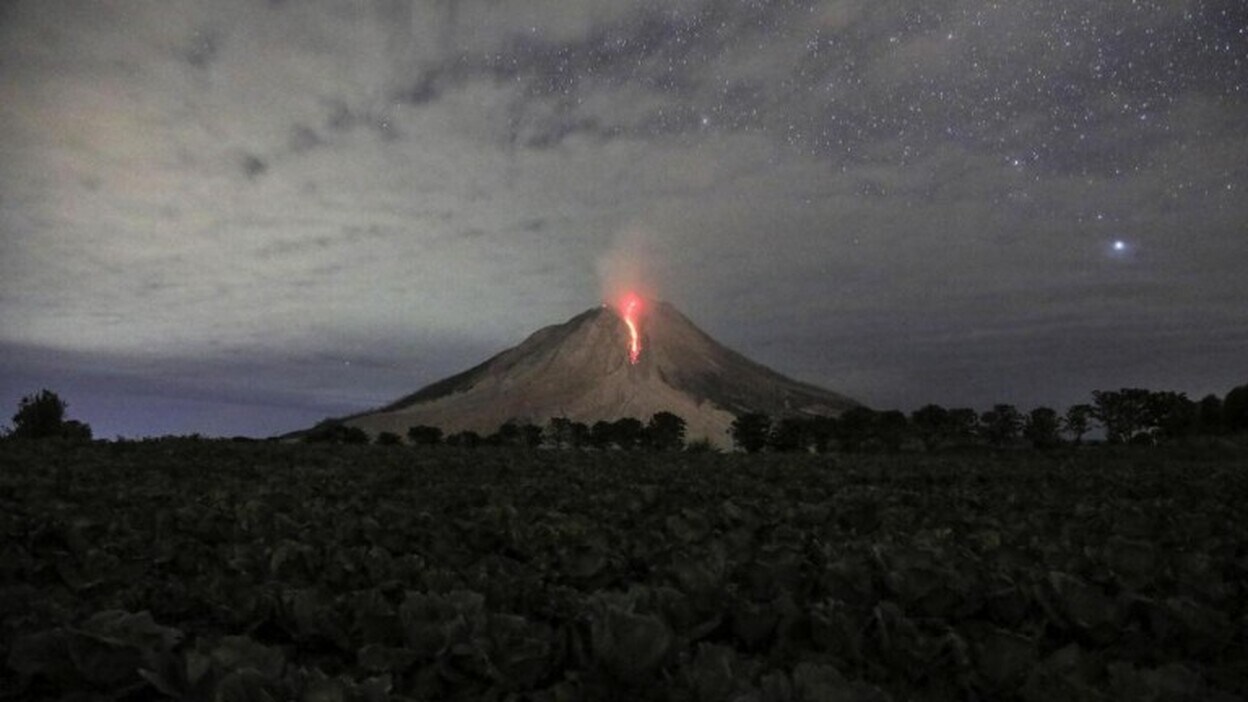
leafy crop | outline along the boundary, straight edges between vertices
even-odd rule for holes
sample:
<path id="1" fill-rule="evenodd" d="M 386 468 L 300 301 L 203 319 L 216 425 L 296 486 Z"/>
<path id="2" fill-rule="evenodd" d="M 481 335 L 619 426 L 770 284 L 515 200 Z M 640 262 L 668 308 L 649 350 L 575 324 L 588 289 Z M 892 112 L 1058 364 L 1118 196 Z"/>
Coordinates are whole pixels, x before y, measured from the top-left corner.
<path id="1" fill-rule="evenodd" d="M 168 441 L 87 445 L 8 443 L 0 447 L 0 696 L 7 698 L 431 700 L 550 700 L 644 699 L 772 701 L 926 699 L 1236 699 L 1248 696 L 1248 467 L 1235 455 L 1214 460 L 1153 453 L 1094 451 L 1055 455 L 830 458 L 794 455 L 637 454 L 431 450 L 384 447 Z"/>

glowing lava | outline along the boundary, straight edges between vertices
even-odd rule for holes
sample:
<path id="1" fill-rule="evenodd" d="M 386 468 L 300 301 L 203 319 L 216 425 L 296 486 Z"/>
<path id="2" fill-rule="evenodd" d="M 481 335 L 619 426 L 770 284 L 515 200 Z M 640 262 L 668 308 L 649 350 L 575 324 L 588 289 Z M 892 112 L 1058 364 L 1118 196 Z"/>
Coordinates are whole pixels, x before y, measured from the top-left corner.
<path id="1" fill-rule="evenodd" d="M 626 296 L 621 307 L 622 311 L 621 315 L 629 331 L 629 362 L 634 365 L 638 363 L 641 351 L 641 343 L 638 328 L 638 318 L 641 311 L 641 299 L 635 294 L 631 293 Z"/>

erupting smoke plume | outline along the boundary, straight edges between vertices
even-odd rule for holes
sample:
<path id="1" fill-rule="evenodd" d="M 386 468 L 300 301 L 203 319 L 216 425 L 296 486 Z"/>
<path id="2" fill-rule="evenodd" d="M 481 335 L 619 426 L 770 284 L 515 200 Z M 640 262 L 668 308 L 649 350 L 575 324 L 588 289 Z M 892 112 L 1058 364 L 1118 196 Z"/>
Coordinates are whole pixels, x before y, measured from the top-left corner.
<path id="1" fill-rule="evenodd" d="M 654 261 L 653 250 L 648 233 L 638 228 L 631 228 L 616 236 L 611 248 L 597 263 L 604 301 L 611 306 L 624 321 L 629 331 L 628 353 L 630 364 L 638 364 L 642 351 L 642 319 L 645 312 L 645 300 L 654 298 L 655 286 L 653 282 Z"/>
<path id="2" fill-rule="evenodd" d="M 645 299 L 656 299 L 657 287 L 655 277 L 656 266 L 655 245 L 652 234 L 640 228 L 632 227 L 616 235 L 611 246 L 596 263 L 601 287 L 602 299 L 622 314 L 629 294 Z"/>

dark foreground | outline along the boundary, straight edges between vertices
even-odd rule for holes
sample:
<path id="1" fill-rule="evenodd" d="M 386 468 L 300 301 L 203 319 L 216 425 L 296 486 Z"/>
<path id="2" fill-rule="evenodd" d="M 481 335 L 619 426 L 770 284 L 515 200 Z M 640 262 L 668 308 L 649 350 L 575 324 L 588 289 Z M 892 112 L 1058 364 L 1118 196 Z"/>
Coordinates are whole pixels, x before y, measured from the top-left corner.
<path id="1" fill-rule="evenodd" d="M 1248 698 L 1248 464 L 1243 454 L 1206 457 L 1144 452 L 985 456 L 839 458 L 427 451 L 379 447 L 322 447 L 188 442 L 71 446 L 0 444 L 0 697 L 19 699 L 280 699 L 745 700 L 1026 699 L 1230 700 Z"/>

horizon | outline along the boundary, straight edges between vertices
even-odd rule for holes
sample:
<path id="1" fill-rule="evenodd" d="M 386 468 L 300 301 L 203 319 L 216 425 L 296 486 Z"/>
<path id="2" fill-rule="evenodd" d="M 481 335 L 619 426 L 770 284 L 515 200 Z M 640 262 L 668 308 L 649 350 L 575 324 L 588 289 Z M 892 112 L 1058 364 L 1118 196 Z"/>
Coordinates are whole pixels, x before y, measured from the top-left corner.
<path id="1" fill-rule="evenodd" d="M 135 440 L 155 438 L 201 437 L 207 439 L 247 438 L 261 440 L 270 440 L 311 428 L 314 422 L 307 422 L 295 427 L 261 435 L 241 433 L 170 432 L 126 435 L 119 433 L 108 436 L 96 433 L 96 440 Z M 1021 406 L 1006 402 L 994 401 L 983 406 L 964 406 L 945 404 L 938 401 L 929 401 L 913 408 L 875 406 L 859 403 L 863 407 L 878 413 L 893 411 L 901 411 L 908 417 L 917 410 L 927 406 L 934 405 L 950 410 L 972 409 L 979 415 L 999 404 L 1013 406 L 1025 415 L 1030 410 L 1047 405 Z M 546 329 L 568 325 L 589 312 L 608 310 L 627 323 L 626 318 L 617 303 L 604 302 L 574 315 L 562 322 L 545 325 L 527 335 L 518 343 L 490 354 L 489 359 L 516 348 L 533 336 Z M 643 300 L 651 304 L 642 309 L 641 323 L 644 324 L 645 312 L 659 305 L 666 305 L 680 315 L 680 310 L 668 301 L 652 298 L 645 298 L 629 291 L 622 299 L 629 302 Z M 1144 388 L 1150 391 L 1175 392 L 1195 402 L 1199 402 L 1204 396 L 1213 395 L 1221 399 L 1234 388 L 1228 388 L 1224 391 L 1193 397 L 1183 391 L 1170 388 Z M 1088 392 L 1086 400 L 1073 402 L 1063 406 L 1050 407 L 1060 415 L 1071 406 L 1077 404 L 1091 405 L 1094 391 L 1125 390 L 1129 388 L 1094 388 Z M 441 378 L 416 388 L 413 392 L 419 392 L 430 385 L 436 384 L 489 360 L 487 358 L 471 364 L 445 378 Z M 1088 433 L 1088 440 L 1095 442 L 1098 436 L 1103 436 L 1103 427 L 1097 425 Z M 395 397 L 384 402 L 364 409 L 363 411 L 375 411 L 392 404 Z M 88 418 L 67 412 L 67 418 L 86 422 L 89 426 L 93 426 Z M 317 422 L 341 419 L 347 415 L 321 417 Z M 33 390 L 25 395 L 33 395 L 39 391 Z M 38 390 L 57 391 L 45 387 Z M 647 417 L 637 417 L 643 421 Z M 8 428 L 3 423 L 0 428 Z M 629 360 L 635 364 L 637 360 Z"/>
<path id="2" fill-rule="evenodd" d="M 465 369 L 596 300 L 616 300 L 623 289 L 670 302 L 720 343 L 785 375 L 879 408 L 1067 406 L 1088 401 L 1092 391 L 1136 387 L 1219 397 L 1248 380 L 1248 296 L 1248 41 L 1243 9 L 1235 3 L 1025 4 L 956 0 L 932 4 L 827 0 L 737 4 L 705 0 L 561 3 L 391 0 L 142 4 L 16 0 L 0 13 L 0 401 L 5 425 L 20 398 L 47 387 L 100 435 L 273 435 L 375 407 Z"/>

